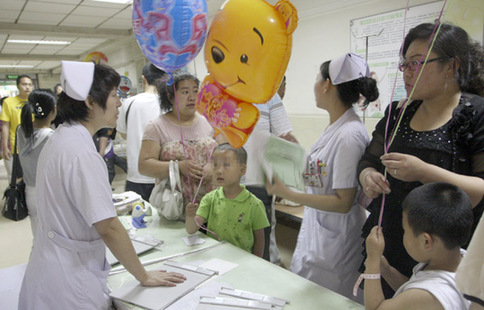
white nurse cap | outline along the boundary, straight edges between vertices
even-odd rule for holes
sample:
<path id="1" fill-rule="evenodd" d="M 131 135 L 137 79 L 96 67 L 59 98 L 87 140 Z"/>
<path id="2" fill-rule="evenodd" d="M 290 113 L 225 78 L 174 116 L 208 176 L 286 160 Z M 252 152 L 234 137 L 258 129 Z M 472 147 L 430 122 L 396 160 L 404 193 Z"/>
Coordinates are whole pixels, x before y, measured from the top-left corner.
<path id="1" fill-rule="evenodd" d="M 331 79 L 333 85 L 336 85 L 354 80 L 355 80 L 361 77 L 369 77 L 370 73 L 368 65 L 364 59 L 360 56 L 356 54 L 352 53 L 348 53 L 343 56 L 334 59 L 330 62 L 329 67 L 329 75 Z"/>
<path id="2" fill-rule="evenodd" d="M 62 87 L 64 92 L 70 97 L 77 100 L 82 101 L 86 100 L 88 96 L 93 82 L 94 74 L 94 63 L 90 62 L 61 61 L 62 69 L 60 78 Z"/>

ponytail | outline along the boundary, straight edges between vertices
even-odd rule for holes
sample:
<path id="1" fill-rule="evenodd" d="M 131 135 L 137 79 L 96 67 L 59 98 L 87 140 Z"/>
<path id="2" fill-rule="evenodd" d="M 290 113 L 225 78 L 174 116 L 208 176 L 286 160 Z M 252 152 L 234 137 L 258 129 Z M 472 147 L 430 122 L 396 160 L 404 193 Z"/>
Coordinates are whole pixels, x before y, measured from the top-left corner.
<path id="1" fill-rule="evenodd" d="M 21 129 L 23 130 L 24 134 L 27 138 L 31 137 L 33 133 L 33 123 L 32 118 L 33 110 L 32 106 L 29 101 L 22 107 L 21 114 Z"/>
<path id="2" fill-rule="evenodd" d="M 38 89 L 33 91 L 29 96 L 28 101 L 22 109 L 21 114 L 21 127 L 26 137 L 29 138 L 33 135 L 33 126 L 32 115 L 34 115 L 35 119 L 43 119 L 47 118 L 50 113 L 55 109 L 56 103 L 56 96 L 51 90 L 47 89 Z"/>

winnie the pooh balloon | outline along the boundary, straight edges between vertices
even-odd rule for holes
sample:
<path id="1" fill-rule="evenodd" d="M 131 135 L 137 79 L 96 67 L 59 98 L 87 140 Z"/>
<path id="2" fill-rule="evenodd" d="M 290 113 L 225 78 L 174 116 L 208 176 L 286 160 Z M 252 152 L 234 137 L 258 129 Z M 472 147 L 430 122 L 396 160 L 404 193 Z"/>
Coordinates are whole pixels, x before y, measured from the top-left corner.
<path id="1" fill-rule="evenodd" d="M 258 109 L 251 103 L 264 103 L 270 100 L 277 90 L 283 78 L 291 54 L 292 42 L 292 34 L 297 26 L 297 12 L 294 6 L 287 0 L 281 0 L 273 6 L 263 0 L 227 0 L 212 21 L 205 45 L 204 55 L 209 74 L 202 84 L 197 106 L 197 110 L 206 117 L 217 132 L 222 132 L 234 148 L 243 146 L 251 133 L 259 117 Z"/>
<path id="2" fill-rule="evenodd" d="M 297 12 L 293 5 L 287 0 L 281 0 L 274 7 L 263 0 L 228 0 L 214 18 L 210 27 L 204 50 L 204 56 L 208 71 L 214 80 L 224 88 L 226 92 L 235 98 L 252 103 L 264 103 L 271 99 L 277 90 L 285 73 L 292 49 L 292 35 L 297 25 Z"/>

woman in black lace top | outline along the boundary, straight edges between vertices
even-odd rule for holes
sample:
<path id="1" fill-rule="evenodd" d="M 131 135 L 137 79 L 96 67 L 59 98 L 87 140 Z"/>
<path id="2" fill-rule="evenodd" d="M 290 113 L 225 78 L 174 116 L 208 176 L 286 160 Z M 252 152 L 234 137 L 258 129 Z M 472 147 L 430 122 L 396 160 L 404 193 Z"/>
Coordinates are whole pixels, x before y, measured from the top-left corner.
<path id="1" fill-rule="evenodd" d="M 416 263 L 406 252 L 403 245 L 402 212 L 401 203 L 409 192 L 420 185 L 436 181 L 452 183 L 463 189 L 470 197 L 474 206 L 475 224 L 479 220 L 484 208 L 484 97 L 484 53 L 482 47 L 472 42 L 464 30 L 456 26 L 442 24 L 426 63 L 427 45 L 435 24 L 421 24 L 410 30 L 405 39 L 400 67 L 403 74 L 408 97 L 414 87 L 411 97 L 413 101 L 409 102 L 388 152 L 384 154 L 384 143 L 387 118 L 389 118 L 388 139 L 396 126 L 403 101 L 392 103 L 390 116 L 388 107 L 383 119 L 377 124 L 372 140 L 359 164 L 358 170 L 359 180 L 365 193 L 373 199 L 367 210 L 371 213 L 363 229 L 364 239 L 378 222 L 382 199 L 382 193 L 386 193 L 382 225 L 386 243 L 384 255 L 388 262 L 382 270 L 382 276 L 391 287 L 384 286 L 385 295 L 392 296 L 392 289 L 396 290 L 412 273 L 412 269 Z M 423 70 L 418 83 L 414 82 L 425 63 Z M 383 176 L 387 168 L 387 181 Z"/>

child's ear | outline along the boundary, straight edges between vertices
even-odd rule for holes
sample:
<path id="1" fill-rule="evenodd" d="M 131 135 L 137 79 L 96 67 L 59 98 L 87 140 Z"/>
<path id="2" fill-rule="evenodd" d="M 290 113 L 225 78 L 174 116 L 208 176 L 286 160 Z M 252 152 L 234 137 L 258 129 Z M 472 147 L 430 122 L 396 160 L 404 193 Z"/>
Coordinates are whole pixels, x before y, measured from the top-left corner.
<path id="1" fill-rule="evenodd" d="M 425 250 L 428 250 L 432 248 L 434 244 L 435 241 L 431 234 L 426 233 L 422 233 L 422 240 L 424 244 L 423 245 Z"/>
<path id="2" fill-rule="evenodd" d="M 247 168 L 246 164 L 240 164 L 240 168 L 241 176 L 245 175 L 246 171 L 246 166 Z"/>

